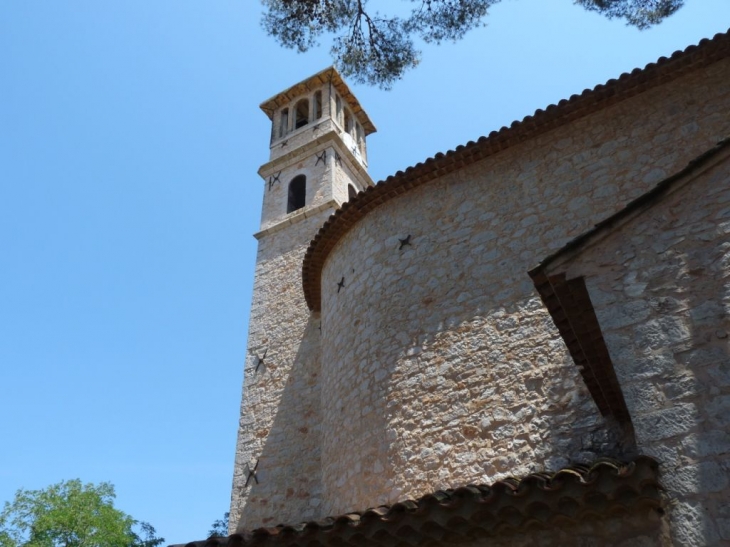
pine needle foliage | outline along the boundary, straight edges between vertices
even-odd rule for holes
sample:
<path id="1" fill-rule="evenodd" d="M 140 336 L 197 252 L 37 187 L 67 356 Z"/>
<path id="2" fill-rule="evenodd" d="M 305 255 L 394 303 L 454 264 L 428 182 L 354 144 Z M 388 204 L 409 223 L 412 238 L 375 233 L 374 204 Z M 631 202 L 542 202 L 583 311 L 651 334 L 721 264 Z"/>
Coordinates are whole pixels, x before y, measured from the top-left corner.
<path id="1" fill-rule="evenodd" d="M 262 24 L 267 33 L 285 47 L 304 52 L 317 45 L 323 35 L 333 35 L 331 52 L 340 71 L 357 82 L 376 85 L 387 90 L 409 70 L 417 66 L 422 52 L 416 47 L 415 40 L 419 39 L 426 43 L 461 40 L 468 31 L 484 25 L 489 8 L 501 0 L 400 0 L 410 5 L 407 10 L 399 9 L 406 15 L 384 14 L 369 9 L 369 0 L 262 0 L 264 8 Z M 573 0 L 575 4 L 610 18 L 624 19 L 628 25 L 643 29 L 656 25 L 682 7 L 684 0 Z M 387 0 L 390 6 L 397 4 L 396 0 Z"/>

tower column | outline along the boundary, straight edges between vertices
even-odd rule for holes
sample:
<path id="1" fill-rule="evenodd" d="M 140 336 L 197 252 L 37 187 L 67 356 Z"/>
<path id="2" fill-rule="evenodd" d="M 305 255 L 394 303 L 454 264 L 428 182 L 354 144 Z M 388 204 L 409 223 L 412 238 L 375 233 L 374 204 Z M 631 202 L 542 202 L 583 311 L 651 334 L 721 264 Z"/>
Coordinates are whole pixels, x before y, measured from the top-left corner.
<path id="1" fill-rule="evenodd" d="M 303 258 L 310 242 L 327 219 L 349 196 L 348 187 L 362 190 L 373 183 L 366 171 L 366 158 L 344 145 L 350 140 L 334 117 L 335 96 L 366 135 L 376 129 L 335 69 L 330 67 L 268 100 L 260 106 L 272 121 L 270 161 L 258 171 L 264 182 L 264 195 L 255 274 L 244 375 L 244 383 L 234 471 L 230 516 L 230 532 L 285 523 L 293 523 L 320 518 L 325 505 L 322 494 L 320 351 L 321 332 L 319 314 L 310 312 L 304 299 L 301 274 Z M 288 119 L 288 126 L 283 126 L 282 119 Z"/>

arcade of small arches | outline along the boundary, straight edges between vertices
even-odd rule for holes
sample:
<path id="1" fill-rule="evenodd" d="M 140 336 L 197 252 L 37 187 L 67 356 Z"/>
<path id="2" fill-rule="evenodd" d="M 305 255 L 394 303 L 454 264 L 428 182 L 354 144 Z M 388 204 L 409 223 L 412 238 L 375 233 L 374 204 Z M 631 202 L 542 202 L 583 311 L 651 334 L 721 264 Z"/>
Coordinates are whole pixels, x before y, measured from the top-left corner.
<path id="1" fill-rule="evenodd" d="M 282 138 L 288 134 L 309 124 L 321 118 L 323 113 L 322 104 L 322 91 L 318 90 L 310 97 L 305 97 L 301 98 L 293 105 L 282 108 L 278 117 L 279 123 L 272 136 L 272 140 Z"/>
<path id="2" fill-rule="evenodd" d="M 323 117 L 323 99 L 322 90 L 317 90 L 310 96 L 300 98 L 293 104 L 282 108 L 274 120 L 272 130 L 272 142 L 315 122 Z M 365 132 L 361 124 L 347 107 L 343 105 L 343 101 L 338 94 L 334 94 L 335 100 L 335 109 L 332 118 L 342 131 L 350 135 L 355 142 L 361 154 L 365 154 Z"/>
<path id="3" fill-rule="evenodd" d="M 364 135 L 365 137 L 364 131 L 360 123 L 355 118 L 348 108 L 343 107 L 342 100 L 339 95 L 335 94 L 335 114 L 333 118 L 340 127 L 355 140 L 360 153 L 364 154 L 364 142 L 365 144 Z"/>

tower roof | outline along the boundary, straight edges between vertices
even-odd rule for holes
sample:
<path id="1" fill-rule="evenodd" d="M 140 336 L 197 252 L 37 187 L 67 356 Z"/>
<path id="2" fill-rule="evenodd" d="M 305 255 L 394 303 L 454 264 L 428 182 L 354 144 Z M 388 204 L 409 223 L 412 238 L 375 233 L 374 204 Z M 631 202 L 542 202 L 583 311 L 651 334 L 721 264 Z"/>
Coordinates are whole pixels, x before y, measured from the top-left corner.
<path id="1" fill-rule="evenodd" d="M 260 107 L 271 120 L 276 110 L 288 104 L 297 97 L 329 83 L 333 86 L 346 103 L 363 128 L 367 136 L 377 130 L 374 125 L 335 67 L 331 66 L 315 74 L 279 93 L 263 102 Z"/>

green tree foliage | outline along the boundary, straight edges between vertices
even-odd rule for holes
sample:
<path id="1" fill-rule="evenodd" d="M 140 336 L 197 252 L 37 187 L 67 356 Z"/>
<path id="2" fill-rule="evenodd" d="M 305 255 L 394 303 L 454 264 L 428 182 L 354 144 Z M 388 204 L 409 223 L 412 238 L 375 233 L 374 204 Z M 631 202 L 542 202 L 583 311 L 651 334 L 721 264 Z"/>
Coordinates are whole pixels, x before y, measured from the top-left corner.
<path id="1" fill-rule="evenodd" d="M 71 480 L 52 485 L 42 490 L 18 490 L 12 503 L 6 502 L 0 516 L 0 547 L 155 547 L 164 542 L 164 538 L 158 538 L 153 527 L 147 523 L 137 521 L 113 506 L 115 496 L 114 487 L 110 483 L 82 484 L 80 480 Z"/>
<path id="2" fill-rule="evenodd" d="M 225 512 L 222 519 L 215 520 L 208 533 L 208 538 L 215 537 L 224 537 L 228 536 L 229 518 L 230 512 Z"/>
<path id="3" fill-rule="evenodd" d="M 336 63 L 343 74 L 359 82 L 373 84 L 388 88 L 408 70 L 418 64 L 420 57 L 413 38 L 419 38 L 427 43 L 439 43 L 444 40 L 455 41 L 460 39 L 469 31 L 483 24 L 489 8 L 501 0 L 401 0 L 411 4 L 404 15 L 388 15 L 368 10 L 368 0 L 262 0 L 264 7 L 263 26 L 268 33 L 284 46 L 303 52 L 316 45 L 319 38 L 326 34 L 334 35 L 332 53 Z M 643 29 L 660 22 L 680 8 L 685 0 L 572 0 L 587 10 L 597 12 L 609 18 L 622 18 L 630 25 Z M 388 0 L 389 5 L 394 6 L 394 0 Z"/>

